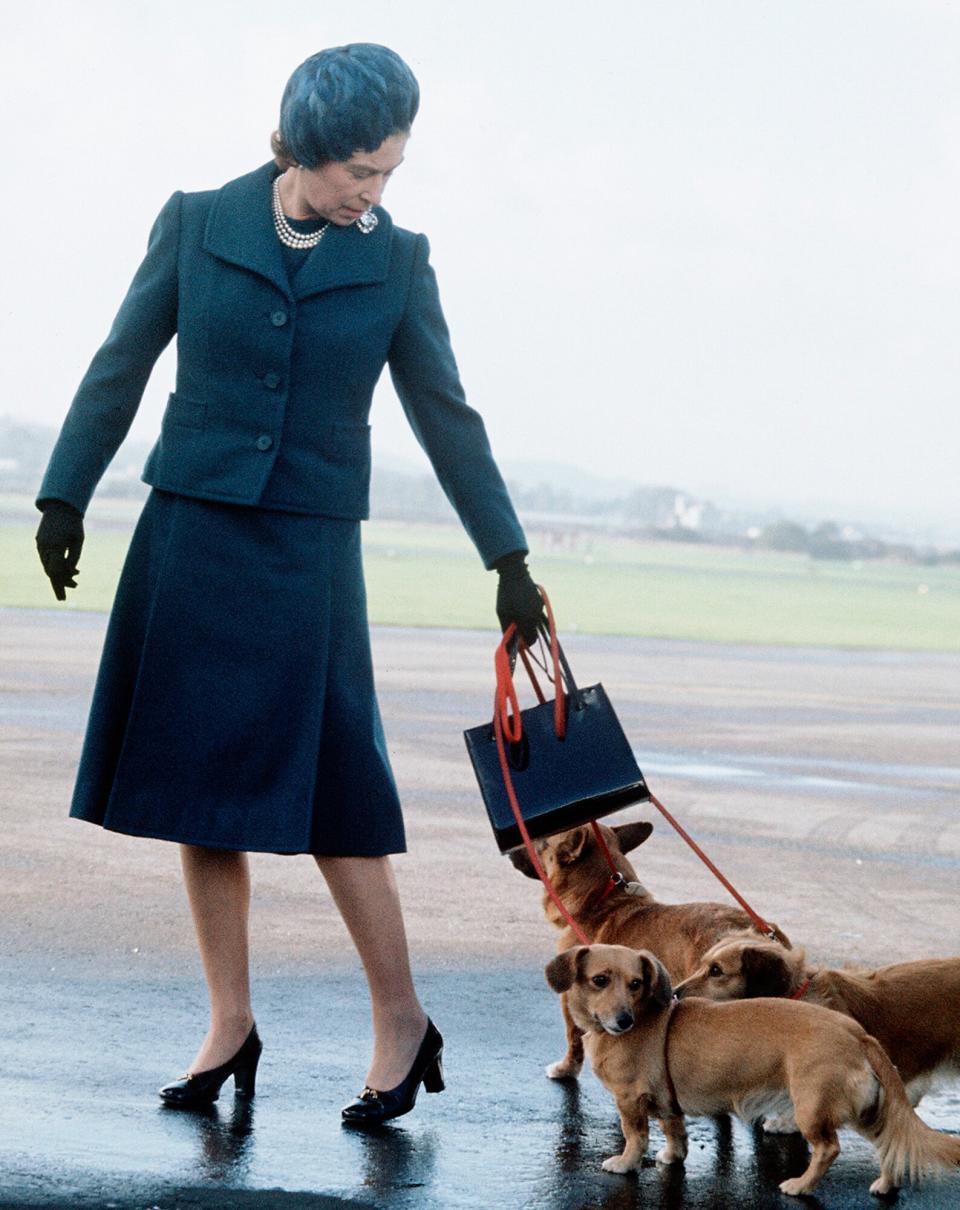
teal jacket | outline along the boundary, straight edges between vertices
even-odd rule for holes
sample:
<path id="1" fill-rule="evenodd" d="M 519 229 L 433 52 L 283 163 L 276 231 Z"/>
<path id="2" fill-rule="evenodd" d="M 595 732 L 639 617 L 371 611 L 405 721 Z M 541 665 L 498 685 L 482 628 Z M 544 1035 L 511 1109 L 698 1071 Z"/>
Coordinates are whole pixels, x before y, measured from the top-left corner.
<path id="1" fill-rule="evenodd" d="M 407 418 L 486 566 L 527 543 L 495 463 L 480 414 L 466 404 L 440 303 L 426 237 L 396 227 L 380 207 L 373 233 L 332 225 L 290 285 L 272 221 L 269 192 L 277 169 L 271 162 L 215 191 L 173 194 L 152 228 L 147 252 L 107 337 L 77 390 L 37 498 L 57 497 L 84 512 L 100 478 L 129 429 L 155 361 L 176 333 L 178 358 L 176 389 L 167 402 L 160 433 L 144 468 L 143 481 L 163 491 L 237 504 L 355 519 L 369 516 L 370 408 L 375 383 L 387 364 Z"/>

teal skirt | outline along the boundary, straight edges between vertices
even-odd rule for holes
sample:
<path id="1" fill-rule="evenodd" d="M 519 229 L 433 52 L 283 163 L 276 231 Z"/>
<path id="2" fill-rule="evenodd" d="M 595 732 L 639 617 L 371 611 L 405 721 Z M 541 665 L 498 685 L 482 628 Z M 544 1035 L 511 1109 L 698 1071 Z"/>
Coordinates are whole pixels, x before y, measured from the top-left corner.
<path id="1" fill-rule="evenodd" d="M 70 814 L 121 833 L 226 849 L 326 855 L 376 856 L 405 850 L 404 827 L 374 689 L 358 522 L 217 503 L 155 491 L 149 496 L 131 542 L 109 623 Z"/>

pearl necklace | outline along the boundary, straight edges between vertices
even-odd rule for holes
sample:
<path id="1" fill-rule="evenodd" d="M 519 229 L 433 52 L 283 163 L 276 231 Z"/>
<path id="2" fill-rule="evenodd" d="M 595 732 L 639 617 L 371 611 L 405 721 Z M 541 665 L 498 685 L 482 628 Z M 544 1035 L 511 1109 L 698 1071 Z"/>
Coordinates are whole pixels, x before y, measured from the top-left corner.
<path id="1" fill-rule="evenodd" d="M 309 249 L 315 247 L 321 240 L 329 225 L 329 220 L 315 232 L 309 233 L 298 232 L 289 223 L 282 207 L 279 184 L 280 176 L 274 179 L 272 190 L 272 206 L 274 226 L 278 237 L 285 246 L 295 249 Z"/>

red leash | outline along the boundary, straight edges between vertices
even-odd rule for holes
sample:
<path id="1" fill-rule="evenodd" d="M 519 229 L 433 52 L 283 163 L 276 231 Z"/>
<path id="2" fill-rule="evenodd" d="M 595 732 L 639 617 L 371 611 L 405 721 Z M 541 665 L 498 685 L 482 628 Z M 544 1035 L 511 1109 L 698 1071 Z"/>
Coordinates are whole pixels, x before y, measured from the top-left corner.
<path id="1" fill-rule="evenodd" d="M 495 652 L 496 693 L 493 722 L 500 766 L 510 806 L 533 867 L 555 905 L 583 945 L 593 944 L 568 911 L 552 884 L 537 854 L 522 815 L 511 776 L 504 737 L 511 743 L 518 743 L 522 736 L 522 720 L 507 646 L 516 633 L 516 624 L 510 624 Z M 777 939 L 776 929 L 756 913 L 651 791 L 650 801 L 736 900 L 759 931 L 772 939 Z M 564 737 L 566 724 L 565 707 L 566 695 L 563 689 L 554 616 L 548 596 L 542 586 L 538 585 L 547 615 L 553 673 L 552 681 L 555 689 L 554 727 L 558 738 Z M 617 869 L 596 821 L 591 821 L 594 835 L 611 871 L 610 876 L 601 897 L 601 901 L 626 880 Z M 522 636 L 519 640 L 519 653 L 540 703 L 546 700 L 533 671 Z"/>
<path id="2" fill-rule="evenodd" d="M 522 734 L 522 721 L 511 669 L 508 645 L 516 632 L 516 625 L 511 623 L 494 655 L 497 684 L 494 714 L 494 729 L 500 766 L 510 806 L 533 867 L 555 905 L 583 945 L 591 945 L 591 941 L 570 914 L 549 878 L 537 854 L 519 806 L 507 758 L 504 736 L 512 743 L 520 742 Z M 565 698 L 560 668 L 555 623 L 551 605 L 543 588 L 538 586 L 543 597 L 548 620 L 555 692 L 554 728 L 558 738 L 562 738 L 566 731 Z M 612 872 L 605 894 L 623 880 L 614 863 L 595 820 L 591 825 Z M 540 703 L 546 700 L 533 671 L 524 640 L 521 636 L 519 651 Z"/>
<path id="3" fill-rule="evenodd" d="M 494 716 L 494 727 L 501 769 L 510 804 L 528 855 L 538 876 L 558 909 L 583 945 L 592 945 L 591 941 L 570 914 L 552 884 L 542 865 L 534 847 L 518 804 L 510 773 L 506 754 L 502 727 L 499 712 Z"/>
<path id="4" fill-rule="evenodd" d="M 757 914 L 690 836 L 651 792 L 650 800 L 681 837 L 698 856 L 741 906 L 759 932 L 763 933 L 771 939 L 777 939 L 776 931 L 770 924 Z"/>

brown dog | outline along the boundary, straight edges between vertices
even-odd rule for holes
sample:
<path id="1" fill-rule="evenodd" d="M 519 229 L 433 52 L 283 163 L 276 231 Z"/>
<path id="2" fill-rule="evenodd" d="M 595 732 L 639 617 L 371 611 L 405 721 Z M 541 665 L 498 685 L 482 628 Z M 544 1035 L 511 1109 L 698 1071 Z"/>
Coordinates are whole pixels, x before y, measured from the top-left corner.
<path id="1" fill-rule="evenodd" d="M 887 1194 L 908 1177 L 912 1182 L 928 1171 L 960 1165 L 960 1140 L 930 1129 L 911 1109 L 898 1074 L 880 1044 L 851 1018 L 814 1005 L 777 999 L 760 999 L 717 1004 L 697 997 L 674 1002 L 666 969 L 652 954 L 616 945 L 572 946 L 546 966 L 547 981 L 554 990 L 566 994 L 570 1013 L 585 1034 L 588 1053 L 597 1076 L 615 1096 L 625 1139 L 623 1154 L 605 1159 L 603 1169 L 621 1174 L 639 1167 L 647 1147 L 650 1113 L 659 1119 L 668 1143 L 656 1158 L 665 1163 L 684 1160 L 687 1148 L 684 1114 L 736 1113 L 747 1120 L 792 1106 L 798 1126 L 812 1149 L 810 1162 L 803 1174 L 780 1183 L 781 1191 L 792 1196 L 812 1192 L 839 1152 L 837 1129 L 850 1125 L 871 1142 L 880 1156 L 881 1172 L 870 1192 Z"/>
<path id="2" fill-rule="evenodd" d="M 677 997 L 700 996 L 716 1001 L 771 996 L 796 998 L 850 1015 L 880 1042 L 897 1068 L 911 1102 L 915 1106 L 938 1077 L 960 1075 L 960 958 L 920 960 L 892 965 L 871 971 L 833 970 L 807 967 L 803 949 L 786 949 L 776 942 L 746 933 L 724 939 L 705 954 L 695 972 L 675 987 Z"/>
<path id="3" fill-rule="evenodd" d="M 703 954 L 723 936 L 752 927 L 750 919 L 740 908 L 709 902 L 662 904 L 637 880 L 637 873 L 625 854 L 642 844 L 652 833 L 654 825 L 644 820 L 611 827 L 599 825 L 612 859 L 626 883 L 609 891 L 610 869 L 589 826 L 584 826 L 535 842 L 538 856 L 564 905 L 592 941 L 621 944 L 654 952 L 673 979 L 682 980 L 696 968 Z M 552 1079 L 577 1078 L 583 1066 L 582 1034 L 571 1019 L 564 997 L 561 1002 L 569 1048 L 563 1059 L 546 1067 L 546 1074 Z M 548 919 L 561 930 L 558 949 L 565 950 L 578 940 L 545 891 L 543 908 Z M 530 878 L 539 878 L 524 848 L 508 854 L 515 867 Z M 777 938 L 789 948 L 788 938 L 777 928 Z"/>

